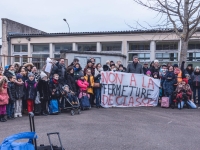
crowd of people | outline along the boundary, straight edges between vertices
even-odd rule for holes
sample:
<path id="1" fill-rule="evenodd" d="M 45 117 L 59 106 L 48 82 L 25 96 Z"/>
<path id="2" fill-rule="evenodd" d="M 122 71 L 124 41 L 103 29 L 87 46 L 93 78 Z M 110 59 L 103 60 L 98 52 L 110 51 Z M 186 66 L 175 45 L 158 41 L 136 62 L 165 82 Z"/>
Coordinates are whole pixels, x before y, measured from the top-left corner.
<path id="1" fill-rule="evenodd" d="M 124 67 L 121 61 L 116 62 L 107 60 L 103 67 L 100 63 L 96 63 L 94 58 L 89 59 L 85 68 L 82 68 L 79 60 L 75 58 L 69 66 L 65 66 L 65 62 L 62 58 L 55 62 L 52 61 L 50 72 L 46 71 L 47 64 L 42 68 L 40 72 L 37 69 L 32 63 L 27 63 L 22 66 L 16 62 L 12 65 L 6 65 L 4 68 L 0 66 L 0 121 L 4 122 L 18 117 L 22 117 L 22 114 L 28 112 L 34 112 L 36 104 L 41 103 L 41 110 L 38 115 L 48 115 L 48 104 L 51 99 L 56 99 L 59 103 L 60 111 L 63 107 L 63 97 L 67 97 L 74 106 L 78 104 L 77 98 L 80 99 L 84 92 L 88 94 L 91 107 L 101 108 L 101 71 L 113 71 L 143 74 L 153 78 L 161 80 L 160 91 L 160 98 L 165 96 L 170 98 L 170 106 L 174 107 L 176 102 L 180 103 L 178 107 L 182 108 L 185 104 L 192 108 L 197 108 L 200 103 L 200 67 L 193 68 L 192 64 L 189 64 L 185 69 L 183 61 L 180 68 L 177 64 L 172 65 L 170 64 L 164 64 L 160 65 L 158 60 L 154 60 L 152 63 L 145 62 L 142 67 L 137 56 L 133 56 L 133 62 L 126 67 Z M 198 102 L 196 98 L 196 90 L 198 95 Z"/>

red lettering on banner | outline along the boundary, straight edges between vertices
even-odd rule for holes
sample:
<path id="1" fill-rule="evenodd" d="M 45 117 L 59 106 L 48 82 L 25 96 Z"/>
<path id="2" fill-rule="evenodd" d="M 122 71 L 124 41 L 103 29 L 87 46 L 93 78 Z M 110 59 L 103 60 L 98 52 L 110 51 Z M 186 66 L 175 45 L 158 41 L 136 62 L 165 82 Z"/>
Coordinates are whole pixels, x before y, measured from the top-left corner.
<path id="1" fill-rule="evenodd" d="M 134 74 L 132 74 L 130 84 L 130 86 L 132 86 L 132 82 L 134 82 L 135 85 L 134 86 L 138 85 L 136 84 L 136 80 Z"/>
<path id="2" fill-rule="evenodd" d="M 128 97 L 124 97 L 124 101 L 123 106 L 127 106 L 126 103 L 126 98 Z"/>
<path id="3" fill-rule="evenodd" d="M 129 104 L 128 105 L 129 107 L 131 103 L 133 107 L 134 105 L 134 101 L 133 97 L 130 97 Z"/>
<path id="4" fill-rule="evenodd" d="M 104 83 L 106 82 L 107 85 L 108 83 L 108 72 L 106 72 L 106 77 L 104 73 L 101 74 L 101 78 L 102 77 L 101 79 L 103 84 Z"/>
<path id="5" fill-rule="evenodd" d="M 109 97 L 105 95 L 103 95 L 102 101 L 103 105 L 104 105 L 108 104 L 108 99 Z M 105 103 L 105 99 L 106 97 L 106 101 Z"/>
<path id="6" fill-rule="evenodd" d="M 142 103 L 137 100 L 141 98 L 137 98 L 136 101 L 140 104 L 136 106 L 140 106 L 141 104 Z"/>
<path id="7" fill-rule="evenodd" d="M 148 84 L 148 89 L 151 85 L 153 90 L 154 88 L 154 83 L 152 79 L 150 77 Z"/>
<path id="8" fill-rule="evenodd" d="M 116 101 L 117 105 L 121 105 L 122 104 L 118 103 L 118 99 L 121 98 L 122 98 L 122 96 L 118 96 L 117 98 L 116 96 Z"/>
<path id="9" fill-rule="evenodd" d="M 121 78 L 119 78 L 119 74 L 117 73 L 116 74 L 116 83 L 119 81 L 120 84 L 122 84 L 123 78 L 123 74 L 120 74 L 121 76 Z"/>
<path id="10" fill-rule="evenodd" d="M 144 105 L 144 106 L 148 106 L 149 102 L 149 99 L 143 99 L 142 102 Z M 144 100 L 147 100 L 147 103 L 144 102 Z"/>
<path id="11" fill-rule="evenodd" d="M 109 95 L 108 101 L 108 105 L 112 105 L 114 104 L 110 103 L 113 99 L 110 99 L 114 96 L 113 95 Z"/>
<path id="12" fill-rule="evenodd" d="M 147 87 L 144 85 L 144 77 L 143 75 L 142 87 L 145 88 Z"/>
<path id="13" fill-rule="evenodd" d="M 115 83 L 116 79 L 116 75 L 112 72 L 110 72 L 109 75 L 109 80 L 111 83 Z M 112 80 L 111 75 L 113 75 L 114 79 L 112 82 L 111 78 Z"/>

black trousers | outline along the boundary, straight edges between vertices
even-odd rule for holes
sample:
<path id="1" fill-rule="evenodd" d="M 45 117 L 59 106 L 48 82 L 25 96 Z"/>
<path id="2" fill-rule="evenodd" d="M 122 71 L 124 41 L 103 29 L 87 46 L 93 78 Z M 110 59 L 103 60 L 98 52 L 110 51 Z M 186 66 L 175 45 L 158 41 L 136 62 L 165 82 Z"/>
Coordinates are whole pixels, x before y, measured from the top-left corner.
<path id="1" fill-rule="evenodd" d="M 91 106 L 94 105 L 94 94 L 88 93 L 90 96 L 90 104 Z"/>

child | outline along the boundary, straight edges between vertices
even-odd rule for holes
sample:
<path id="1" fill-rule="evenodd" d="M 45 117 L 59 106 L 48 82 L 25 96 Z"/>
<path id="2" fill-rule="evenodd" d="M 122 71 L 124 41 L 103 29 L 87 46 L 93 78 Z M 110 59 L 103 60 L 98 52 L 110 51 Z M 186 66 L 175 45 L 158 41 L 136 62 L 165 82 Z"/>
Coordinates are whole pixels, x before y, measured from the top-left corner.
<path id="1" fill-rule="evenodd" d="M 6 105 L 7 105 L 9 101 L 9 97 L 7 91 L 7 78 L 4 76 L 0 76 L 0 122 L 6 122 L 7 120 L 5 119 L 6 111 Z"/>
<path id="2" fill-rule="evenodd" d="M 87 87 L 88 89 L 89 84 L 85 79 L 83 75 L 81 75 L 80 74 L 79 79 L 77 82 L 78 87 L 79 85 L 80 90 L 78 91 L 83 92 L 87 92 Z"/>
<path id="3" fill-rule="evenodd" d="M 14 119 L 14 103 L 15 103 L 17 98 L 16 93 L 16 85 L 15 87 L 16 76 L 9 76 L 8 88 L 9 102 L 6 107 L 7 113 L 7 119 Z"/>
<path id="4" fill-rule="evenodd" d="M 29 73 L 28 75 L 28 79 L 29 80 L 25 81 L 25 98 L 27 102 L 27 108 L 28 112 L 33 112 L 34 104 L 35 98 L 36 100 L 37 92 L 37 82 L 35 82 L 35 77 L 33 73 Z"/>
<path id="5" fill-rule="evenodd" d="M 42 107 L 42 115 L 46 116 L 47 115 L 48 115 L 46 106 L 48 101 L 50 100 L 50 96 L 49 83 L 47 76 L 47 74 L 46 74 L 42 71 L 40 74 L 40 78 L 38 84 L 38 90 L 40 94 L 40 99 Z"/>
<path id="6" fill-rule="evenodd" d="M 17 77 L 17 82 L 15 82 L 16 92 L 16 96 L 17 96 L 15 104 L 15 112 L 14 116 L 15 118 L 19 116 L 20 117 L 22 117 L 22 99 L 24 95 L 24 82 L 22 80 L 22 75 L 18 74 L 17 73 L 16 79 Z"/>
<path id="7" fill-rule="evenodd" d="M 124 68 L 122 64 L 119 65 L 119 70 L 117 71 L 121 72 L 125 72 Z"/>
<path id="8" fill-rule="evenodd" d="M 89 69 L 87 69 L 86 76 L 84 76 L 84 78 L 89 84 L 88 89 L 87 87 L 87 91 L 90 96 L 90 102 L 91 106 L 94 105 L 94 95 L 93 90 L 94 82 L 94 78 L 91 73 L 91 70 Z"/>
<path id="9" fill-rule="evenodd" d="M 151 71 L 148 70 L 146 73 L 146 74 L 149 78 L 151 75 Z"/>
<path id="10" fill-rule="evenodd" d="M 158 77 L 158 73 L 156 72 L 154 73 L 153 74 L 153 78 L 156 79 L 160 79 Z"/>
<path id="11" fill-rule="evenodd" d="M 183 108 L 184 104 L 187 103 L 187 105 L 191 106 L 189 107 L 193 109 L 197 108 L 195 104 L 190 100 L 192 95 L 192 91 L 188 83 L 188 80 L 185 78 L 183 78 L 181 83 L 178 83 L 176 90 L 177 96 L 176 98 L 180 100 L 182 102 L 179 102 L 178 107 L 179 108 Z"/>
<path id="12" fill-rule="evenodd" d="M 64 91 L 63 94 L 64 95 L 67 97 L 72 104 L 73 106 L 74 104 L 77 105 L 78 104 L 77 99 L 74 92 L 70 91 L 69 87 L 70 86 L 66 85 L 62 87 L 63 91 Z"/>

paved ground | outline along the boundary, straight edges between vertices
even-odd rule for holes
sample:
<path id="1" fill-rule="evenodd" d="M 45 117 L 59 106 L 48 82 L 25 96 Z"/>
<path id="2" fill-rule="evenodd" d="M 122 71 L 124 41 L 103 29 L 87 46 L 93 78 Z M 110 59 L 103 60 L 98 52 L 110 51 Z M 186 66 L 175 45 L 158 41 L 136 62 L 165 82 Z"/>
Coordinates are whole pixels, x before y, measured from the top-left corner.
<path id="1" fill-rule="evenodd" d="M 186 109 L 181 110 L 175 109 L 174 110 L 170 109 L 146 107 L 142 107 L 138 108 L 121 108 L 99 109 L 93 108 L 89 111 L 85 111 L 80 115 L 70 116 L 68 112 L 57 116 L 49 116 L 45 117 L 41 116 L 35 117 L 36 130 L 39 137 L 38 139 L 38 143 L 43 143 L 47 144 L 48 142 L 46 135 L 47 132 L 52 132 L 56 131 L 60 132 L 64 147 L 69 150 L 73 149 L 90 150 L 162 150 L 200 150 L 200 109 L 196 110 Z M 29 123 L 27 115 L 25 117 L 5 122 L 7 123 L 0 123 L 0 142 L 6 137 L 12 134 L 24 131 L 29 131 Z M 57 137 L 52 137 L 55 142 Z"/>

